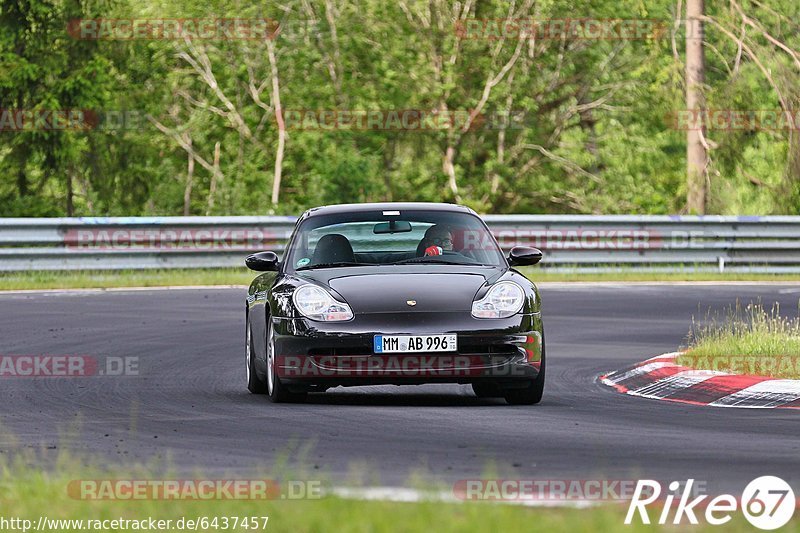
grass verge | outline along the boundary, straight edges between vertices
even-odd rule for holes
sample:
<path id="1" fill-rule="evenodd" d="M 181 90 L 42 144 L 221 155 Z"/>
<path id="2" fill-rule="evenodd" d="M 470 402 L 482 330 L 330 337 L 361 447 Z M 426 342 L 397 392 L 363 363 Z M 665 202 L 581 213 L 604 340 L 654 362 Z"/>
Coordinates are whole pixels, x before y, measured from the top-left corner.
<path id="1" fill-rule="evenodd" d="M 752 303 L 746 306 L 737 303 L 735 307 L 729 308 L 721 318 L 717 315 L 707 317 L 702 323 L 694 322 L 689 335 L 688 351 L 678 358 L 678 363 L 696 368 L 735 373 L 794 379 L 800 379 L 800 314 L 793 318 L 781 316 L 779 304 L 767 309 L 760 303 Z"/>
<path id="2" fill-rule="evenodd" d="M 59 473 L 3 468 L 0 483 L 0 519 L 29 520 L 30 530 L 36 527 L 41 517 L 47 520 L 39 531 L 132 530 L 156 531 L 131 525 L 101 528 L 89 527 L 89 520 L 171 520 L 162 531 L 194 530 L 199 531 L 250 531 L 254 530 L 303 532 L 336 531 L 344 532 L 507 531 L 535 530 L 540 531 L 621 531 L 631 532 L 661 530 L 676 531 L 675 526 L 661 527 L 642 525 L 636 517 L 632 526 L 623 525 L 628 505 L 611 505 L 586 509 L 566 508 L 533 508 L 516 505 L 482 502 L 444 503 L 440 501 L 427 501 L 416 503 L 399 503 L 383 501 L 368 501 L 330 497 L 301 500 L 213 500 L 199 501 L 177 500 L 81 500 L 69 494 L 70 481 L 79 480 L 125 479 L 125 476 L 112 476 L 94 471 L 82 472 L 59 469 Z M 737 511 L 732 521 L 726 524 L 725 531 L 749 531 L 753 529 Z M 704 524 L 690 528 L 696 532 L 719 531 L 713 526 Z M 181 520 L 197 521 L 198 527 L 177 528 Z M 800 523 L 796 520 L 785 527 L 785 531 L 800 531 Z M 661 509 L 650 509 L 651 520 L 657 520 Z M 241 523 L 247 516 L 248 527 L 232 527 L 235 522 Z M 154 479 L 140 474 L 132 478 L 127 479 Z M 265 516 L 268 524 L 262 530 Z M 251 527 L 253 517 L 257 527 Z"/>
<path id="3" fill-rule="evenodd" d="M 237 268 L 203 269 L 164 269 L 142 270 L 98 271 L 91 270 L 81 271 L 33 271 L 6 273 L 0 273 L 0 290 L 57 289 L 141 287 L 186 286 L 229 285 L 248 285 L 256 277 L 255 273 L 243 267 Z"/>
<path id="4" fill-rule="evenodd" d="M 127 270 L 117 271 L 35 271 L 0 273 L 0 290 L 59 289 L 139 287 L 233 285 L 248 285 L 258 274 L 243 268 Z M 665 273 L 625 270 L 603 273 L 552 272 L 536 267 L 522 268 L 523 273 L 535 282 L 679 282 L 684 281 L 707 282 L 745 281 L 800 282 L 800 275 L 776 275 L 733 273 L 693 272 L 689 271 Z"/>

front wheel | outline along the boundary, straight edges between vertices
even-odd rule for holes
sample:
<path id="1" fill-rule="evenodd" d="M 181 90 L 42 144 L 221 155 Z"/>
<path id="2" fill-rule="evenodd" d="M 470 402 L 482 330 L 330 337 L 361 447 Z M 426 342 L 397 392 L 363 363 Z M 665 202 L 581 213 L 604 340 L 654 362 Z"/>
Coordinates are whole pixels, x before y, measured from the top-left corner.
<path id="1" fill-rule="evenodd" d="M 515 405 L 531 405 L 540 403 L 543 395 L 545 380 L 545 344 L 543 336 L 542 341 L 542 354 L 539 373 L 537 377 L 529 382 L 525 388 L 517 389 L 509 389 L 504 392 L 504 396 L 508 404 Z"/>
<path id="2" fill-rule="evenodd" d="M 278 375 L 275 353 L 274 332 L 272 322 L 268 316 L 267 321 L 266 348 L 267 364 L 267 393 L 270 400 L 274 403 L 293 403 L 305 401 L 308 393 L 302 392 L 292 392 L 282 383 Z"/>

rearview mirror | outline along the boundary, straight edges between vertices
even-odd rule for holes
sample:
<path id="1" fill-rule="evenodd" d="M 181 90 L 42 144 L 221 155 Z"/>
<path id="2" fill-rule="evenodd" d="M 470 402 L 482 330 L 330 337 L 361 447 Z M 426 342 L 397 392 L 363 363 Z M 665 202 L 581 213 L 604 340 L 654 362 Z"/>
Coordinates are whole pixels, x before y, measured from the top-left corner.
<path id="1" fill-rule="evenodd" d="M 542 251 L 536 248 L 520 246 L 513 247 L 509 254 L 508 261 L 511 266 L 520 266 L 533 265 L 539 263 L 543 256 Z"/>
<path id="2" fill-rule="evenodd" d="M 411 224 L 407 221 L 399 221 L 391 220 L 389 221 L 376 224 L 373 229 L 373 234 L 389 234 L 407 232 L 411 232 L 412 230 Z"/>
<path id="3" fill-rule="evenodd" d="M 269 271 L 278 271 L 279 267 L 279 259 L 276 253 L 269 251 L 263 251 L 251 255 L 246 258 L 245 261 L 246 266 L 251 270 L 264 272 Z"/>

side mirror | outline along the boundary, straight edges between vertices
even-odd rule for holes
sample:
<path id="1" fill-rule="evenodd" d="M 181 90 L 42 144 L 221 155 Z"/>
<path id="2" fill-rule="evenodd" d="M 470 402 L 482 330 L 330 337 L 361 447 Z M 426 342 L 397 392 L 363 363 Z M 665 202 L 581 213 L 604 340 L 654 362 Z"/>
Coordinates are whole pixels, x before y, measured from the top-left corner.
<path id="1" fill-rule="evenodd" d="M 251 255 L 246 258 L 245 261 L 246 266 L 251 270 L 263 272 L 270 271 L 278 271 L 279 267 L 279 259 L 276 253 L 269 251 L 263 251 Z"/>
<path id="2" fill-rule="evenodd" d="M 543 256 L 542 251 L 536 248 L 520 246 L 512 248 L 509 254 L 508 261 L 511 266 L 520 266 L 533 265 L 539 263 Z"/>

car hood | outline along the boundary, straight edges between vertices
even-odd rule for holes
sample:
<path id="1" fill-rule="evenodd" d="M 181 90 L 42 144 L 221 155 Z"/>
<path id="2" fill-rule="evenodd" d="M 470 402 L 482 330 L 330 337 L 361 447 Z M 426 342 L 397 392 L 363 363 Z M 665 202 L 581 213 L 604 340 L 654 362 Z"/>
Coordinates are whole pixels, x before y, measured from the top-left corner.
<path id="1" fill-rule="evenodd" d="M 470 311 L 476 294 L 485 284 L 493 282 L 503 274 L 502 269 L 491 268 L 487 269 L 472 268 L 454 272 L 436 269 L 418 273 L 410 270 L 404 272 L 366 273 L 355 272 L 351 269 L 338 269 L 334 275 L 330 271 L 320 276 L 320 271 L 315 271 L 313 276 L 314 281 L 325 283 L 348 303 L 355 314 L 376 313 L 388 313 L 451 312 Z M 305 273 L 303 277 L 312 277 Z"/>

